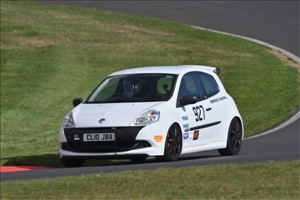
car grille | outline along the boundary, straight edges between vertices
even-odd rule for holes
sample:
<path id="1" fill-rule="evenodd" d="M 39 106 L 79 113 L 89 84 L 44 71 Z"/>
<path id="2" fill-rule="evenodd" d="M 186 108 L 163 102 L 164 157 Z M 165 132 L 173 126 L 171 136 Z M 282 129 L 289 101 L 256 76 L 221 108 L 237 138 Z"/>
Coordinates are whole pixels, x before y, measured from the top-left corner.
<path id="1" fill-rule="evenodd" d="M 117 142 L 119 143 L 111 142 L 90 142 L 86 143 L 82 142 L 73 142 L 63 143 L 62 145 L 62 149 L 69 151 L 87 153 L 110 153 L 121 152 L 136 149 L 151 147 L 151 145 L 146 141 L 137 141 L 133 143 L 127 143 Z"/>

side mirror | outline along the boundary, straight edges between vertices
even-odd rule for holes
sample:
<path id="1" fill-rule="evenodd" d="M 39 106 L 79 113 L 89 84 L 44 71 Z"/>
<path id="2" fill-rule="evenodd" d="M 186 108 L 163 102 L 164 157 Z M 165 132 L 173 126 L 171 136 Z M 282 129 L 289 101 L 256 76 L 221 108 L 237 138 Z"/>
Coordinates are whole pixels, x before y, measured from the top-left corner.
<path id="1" fill-rule="evenodd" d="M 197 96 L 195 95 L 187 95 L 183 97 L 183 99 L 178 101 L 177 103 L 177 107 L 181 107 L 186 105 L 193 104 L 197 102 Z"/>
<path id="2" fill-rule="evenodd" d="M 73 106 L 75 107 L 84 101 L 83 100 L 82 98 L 76 98 L 74 99 L 73 100 Z"/>

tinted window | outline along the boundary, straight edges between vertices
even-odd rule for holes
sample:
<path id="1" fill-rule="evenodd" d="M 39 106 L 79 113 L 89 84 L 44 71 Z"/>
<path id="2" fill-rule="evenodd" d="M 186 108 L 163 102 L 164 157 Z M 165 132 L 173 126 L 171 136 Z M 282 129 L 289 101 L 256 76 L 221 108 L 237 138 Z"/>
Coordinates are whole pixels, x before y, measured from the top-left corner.
<path id="1" fill-rule="evenodd" d="M 196 73 L 203 87 L 205 95 L 207 98 L 212 96 L 218 93 L 219 91 L 219 87 L 213 76 L 210 75 L 205 73 L 199 72 Z"/>
<path id="2" fill-rule="evenodd" d="M 179 93 L 178 95 L 178 99 L 181 100 L 184 96 L 189 95 L 196 95 L 198 99 L 198 101 L 202 99 L 203 99 L 203 95 L 198 81 L 194 73 L 192 72 L 185 74 L 182 79 L 180 85 Z"/>

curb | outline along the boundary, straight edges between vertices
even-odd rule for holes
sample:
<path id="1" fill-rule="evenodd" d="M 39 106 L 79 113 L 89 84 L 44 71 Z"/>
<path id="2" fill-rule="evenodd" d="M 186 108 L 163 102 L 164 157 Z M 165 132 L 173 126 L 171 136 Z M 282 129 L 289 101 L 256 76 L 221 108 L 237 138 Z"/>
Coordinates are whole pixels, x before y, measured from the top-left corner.
<path id="1" fill-rule="evenodd" d="M 0 173 L 11 172 L 27 171 L 31 170 L 42 169 L 50 169 L 51 167 L 35 166 L 0 166 Z"/>

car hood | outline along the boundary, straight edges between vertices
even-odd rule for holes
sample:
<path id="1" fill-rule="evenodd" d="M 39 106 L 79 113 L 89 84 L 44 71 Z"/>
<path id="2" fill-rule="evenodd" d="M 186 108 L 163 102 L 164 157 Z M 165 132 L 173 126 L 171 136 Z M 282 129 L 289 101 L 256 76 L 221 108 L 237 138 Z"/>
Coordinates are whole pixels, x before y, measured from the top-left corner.
<path id="1" fill-rule="evenodd" d="M 154 102 L 147 102 L 143 103 L 122 103 L 100 104 L 81 104 L 73 109 L 73 118 L 76 127 L 114 127 L 127 126 L 138 116 L 162 103 Z M 102 120 L 102 123 L 99 123 L 99 120 Z"/>

